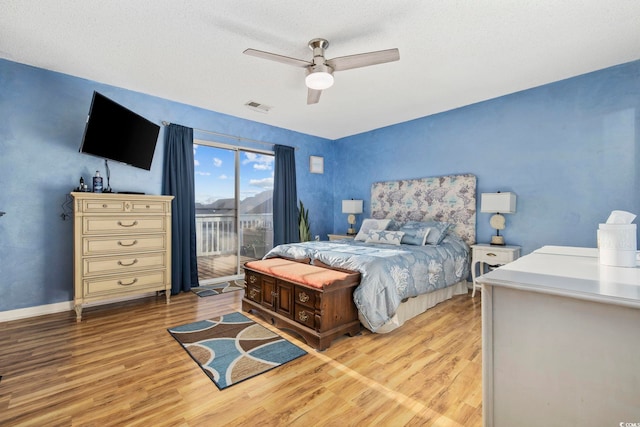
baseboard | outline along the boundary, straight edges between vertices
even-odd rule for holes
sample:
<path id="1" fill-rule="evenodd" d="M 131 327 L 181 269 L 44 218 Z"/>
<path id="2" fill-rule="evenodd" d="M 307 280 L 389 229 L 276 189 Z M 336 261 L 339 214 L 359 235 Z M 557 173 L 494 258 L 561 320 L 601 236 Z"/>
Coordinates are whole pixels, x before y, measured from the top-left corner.
<path id="1" fill-rule="evenodd" d="M 24 308 L 0 312 L 0 322 L 6 322 L 16 320 L 69 311 L 74 310 L 73 301 L 67 301 L 58 303 Z M 88 307 L 125 301 L 148 297 L 151 296 L 155 296 L 155 292 L 150 293 L 139 294 L 131 296 L 120 297 L 115 299 L 103 300 L 86 304 L 82 307 Z"/>
<path id="2" fill-rule="evenodd" d="M 50 314 L 73 310 L 73 302 L 71 301 L 57 303 L 31 307 L 0 312 L 0 322 L 4 322 Z"/>

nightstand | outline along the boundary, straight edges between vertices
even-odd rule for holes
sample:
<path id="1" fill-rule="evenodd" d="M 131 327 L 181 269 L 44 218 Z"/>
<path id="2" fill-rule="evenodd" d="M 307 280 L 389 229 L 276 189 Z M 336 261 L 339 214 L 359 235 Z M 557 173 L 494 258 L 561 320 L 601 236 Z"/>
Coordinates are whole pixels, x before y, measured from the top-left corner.
<path id="1" fill-rule="evenodd" d="M 492 267 L 502 266 L 519 258 L 521 248 L 518 246 L 501 246 L 486 244 L 476 244 L 471 246 L 472 252 L 472 261 L 471 268 L 473 287 L 472 297 L 475 296 L 476 289 L 481 289 L 481 285 L 476 283 L 476 264 L 480 263 L 480 275 L 484 274 L 485 264 Z"/>
<path id="2" fill-rule="evenodd" d="M 328 237 L 330 241 L 336 240 L 349 239 L 354 239 L 355 237 L 355 235 L 351 235 L 333 234 L 328 234 Z"/>

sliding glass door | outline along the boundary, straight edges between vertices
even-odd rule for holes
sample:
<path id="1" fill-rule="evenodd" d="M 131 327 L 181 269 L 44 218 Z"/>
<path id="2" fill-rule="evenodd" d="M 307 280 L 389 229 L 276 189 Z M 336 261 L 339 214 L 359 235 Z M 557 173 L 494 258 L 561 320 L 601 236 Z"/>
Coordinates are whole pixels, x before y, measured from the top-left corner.
<path id="1" fill-rule="evenodd" d="M 196 229 L 199 280 L 201 284 L 215 283 L 242 277 L 242 265 L 249 260 L 262 258 L 273 246 L 272 196 L 273 190 L 273 152 L 252 151 L 231 146 L 196 140 L 194 144 L 195 173 Z"/>

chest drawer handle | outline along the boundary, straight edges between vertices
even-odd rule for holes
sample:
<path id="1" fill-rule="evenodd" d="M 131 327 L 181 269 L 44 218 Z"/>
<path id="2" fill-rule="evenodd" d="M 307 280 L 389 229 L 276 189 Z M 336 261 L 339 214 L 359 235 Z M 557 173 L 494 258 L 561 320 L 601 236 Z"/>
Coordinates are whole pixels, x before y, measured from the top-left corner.
<path id="1" fill-rule="evenodd" d="M 126 247 L 128 247 L 136 245 L 139 242 L 136 240 L 135 239 L 132 243 L 128 244 L 123 243 L 120 241 L 118 241 L 118 245 Z"/>
<path id="2" fill-rule="evenodd" d="M 487 256 L 493 257 L 498 256 L 494 253 L 487 253 Z"/>
<path id="3" fill-rule="evenodd" d="M 137 219 L 136 221 L 133 221 L 133 223 L 128 225 L 124 224 L 120 221 L 118 221 L 117 225 L 124 227 L 132 227 L 137 225 L 138 223 Z"/>
<path id="4" fill-rule="evenodd" d="M 309 300 L 309 296 L 304 292 L 300 292 L 299 295 L 299 301 L 305 303 L 303 302 L 307 302 Z"/>
<path id="5" fill-rule="evenodd" d="M 252 284 L 254 284 L 257 280 L 256 276 L 249 276 L 249 282 Z"/>
<path id="6" fill-rule="evenodd" d="M 298 316 L 300 321 L 305 322 L 310 318 L 306 312 L 307 311 L 300 311 Z"/>
<path id="7" fill-rule="evenodd" d="M 134 259 L 133 262 L 126 264 L 119 260 L 118 263 L 118 265 L 123 266 L 131 266 L 137 263 L 139 261 L 136 259 Z"/>
<path id="8" fill-rule="evenodd" d="M 139 280 L 136 278 L 132 281 L 128 283 L 124 283 L 120 280 L 118 280 L 117 284 L 121 286 L 130 286 L 136 283 Z"/>
<path id="9" fill-rule="evenodd" d="M 259 293 L 259 291 L 253 288 L 249 290 L 249 297 L 254 300 Z"/>

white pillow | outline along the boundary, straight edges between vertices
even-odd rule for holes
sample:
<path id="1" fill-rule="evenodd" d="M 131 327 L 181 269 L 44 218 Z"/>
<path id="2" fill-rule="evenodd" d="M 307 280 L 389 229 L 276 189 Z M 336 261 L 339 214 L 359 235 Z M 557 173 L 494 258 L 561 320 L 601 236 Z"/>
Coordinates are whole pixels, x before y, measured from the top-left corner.
<path id="1" fill-rule="evenodd" d="M 355 240 L 365 241 L 367 238 L 370 230 L 385 230 L 391 220 L 389 219 L 375 219 L 369 218 L 364 220 L 362 225 L 358 233 L 355 238 Z"/>
<path id="2" fill-rule="evenodd" d="M 364 243 L 375 243 L 395 245 L 400 245 L 404 232 L 398 231 L 376 230 L 370 230 L 367 238 Z"/>

